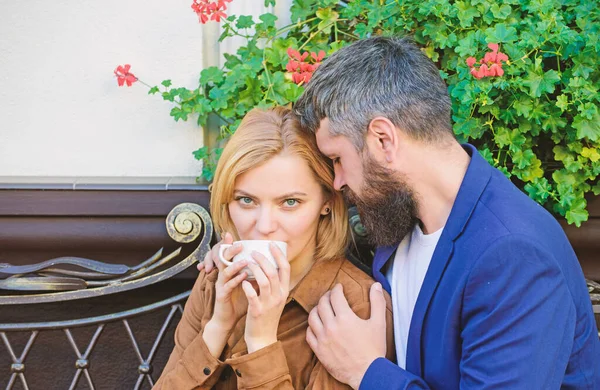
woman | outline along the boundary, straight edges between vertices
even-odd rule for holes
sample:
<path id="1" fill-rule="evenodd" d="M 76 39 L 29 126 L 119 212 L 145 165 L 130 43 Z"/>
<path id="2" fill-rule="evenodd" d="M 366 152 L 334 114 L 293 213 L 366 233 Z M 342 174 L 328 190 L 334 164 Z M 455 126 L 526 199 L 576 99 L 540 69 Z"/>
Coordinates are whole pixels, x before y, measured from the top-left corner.
<path id="1" fill-rule="evenodd" d="M 374 280 L 343 258 L 348 232 L 346 207 L 340 194 L 333 189 L 333 171 L 318 151 L 314 139 L 302 131 L 296 118 L 290 110 L 282 107 L 264 111 L 254 110 L 248 113 L 224 149 L 218 164 L 212 189 L 210 210 L 216 230 L 221 233 L 224 243 L 255 239 L 287 242 L 287 259 L 274 244 L 270 249 L 278 265 L 278 270 L 260 254 L 253 253 L 253 259 L 244 260 L 227 267 L 217 260 L 218 271 L 207 274 L 202 269 L 194 286 L 175 334 L 175 347 L 155 389 L 238 388 L 269 389 L 344 389 L 349 387 L 335 380 L 320 364 L 306 341 L 309 311 L 317 305 L 320 298 L 337 283 L 341 283 L 351 308 L 364 319 L 370 315 L 369 289 Z M 389 297 L 388 301 L 386 342 L 388 355 L 394 354 L 392 319 Z M 243 249 L 238 245 L 225 249 L 224 257 L 229 260 Z M 252 270 L 255 280 L 248 282 L 245 266 Z M 207 256 L 218 258 L 218 244 Z"/>

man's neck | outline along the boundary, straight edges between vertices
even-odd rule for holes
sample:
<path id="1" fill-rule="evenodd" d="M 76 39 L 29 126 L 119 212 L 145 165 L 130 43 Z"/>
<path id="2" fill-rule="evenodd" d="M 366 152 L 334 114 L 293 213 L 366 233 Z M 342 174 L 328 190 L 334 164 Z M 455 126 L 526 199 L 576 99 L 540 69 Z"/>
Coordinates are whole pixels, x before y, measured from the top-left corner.
<path id="1" fill-rule="evenodd" d="M 422 168 L 419 173 L 420 179 L 415 181 L 415 190 L 418 195 L 418 217 L 422 224 L 422 230 L 424 234 L 431 234 L 444 226 L 450 214 L 470 162 L 470 155 L 457 143 L 448 149 L 441 151 L 432 151 L 423 160 Z"/>

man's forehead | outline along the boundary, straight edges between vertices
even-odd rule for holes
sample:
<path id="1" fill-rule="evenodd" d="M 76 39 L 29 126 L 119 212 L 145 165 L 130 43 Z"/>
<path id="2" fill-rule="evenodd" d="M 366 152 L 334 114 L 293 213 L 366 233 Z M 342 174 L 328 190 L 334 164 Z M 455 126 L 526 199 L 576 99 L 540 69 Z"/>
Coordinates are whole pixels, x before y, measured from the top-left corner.
<path id="1" fill-rule="evenodd" d="M 319 127 L 315 133 L 317 144 L 319 148 L 323 153 L 327 153 L 328 146 L 330 145 L 329 141 L 331 137 L 329 130 L 329 121 L 326 117 L 320 121 Z"/>

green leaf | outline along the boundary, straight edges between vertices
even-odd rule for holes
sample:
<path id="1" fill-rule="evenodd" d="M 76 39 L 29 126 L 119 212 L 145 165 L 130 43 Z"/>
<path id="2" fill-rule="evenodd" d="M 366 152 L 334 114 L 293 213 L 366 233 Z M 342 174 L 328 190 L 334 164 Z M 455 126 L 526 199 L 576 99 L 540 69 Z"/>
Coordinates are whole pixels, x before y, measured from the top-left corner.
<path id="1" fill-rule="evenodd" d="M 533 107 L 532 99 L 524 96 L 518 100 L 514 102 L 513 106 L 518 114 L 526 118 L 528 118 Z"/>
<path id="2" fill-rule="evenodd" d="M 581 116 L 587 119 L 593 119 L 598 113 L 598 109 L 596 105 L 592 103 L 588 102 L 587 103 L 581 104 L 578 107 L 578 111 L 580 112 Z"/>
<path id="3" fill-rule="evenodd" d="M 583 147 L 583 149 L 581 153 L 581 155 L 589 159 L 593 162 L 596 162 L 600 160 L 600 154 L 596 148 L 591 148 Z"/>
<path id="4" fill-rule="evenodd" d="M 485 149 L 479 150 L 479 151 L 482 156 L 488 163 L 493 165 L 494 164 L 494 160 L 493 155 L 489 149 L 487 148 L 483 148 Z"/>
<path id="5" fill-rule="evenodd" d="M 313 8 L 316 4 L 318 0 L 294 0 L 290 9 L 291 15 L 291 21 L 296 22 L 300 20 L 305 20 L 309 18 L 314 12 Z"/>
<path id="6" fill-rule="evenodd" d="M 174 118 L 176 122 L 181 119 L 181 120 L 186 121 L 188 117 L 188 112 L 187 112 L 183 110 L 178 107 L 174 107 L 170 112 L 170 115 Z"/>
<path id="7" fill-rule="evenodd" d="M 474 7 L 469 4 L 462 1 L 457 1 L 455 4 L 458 10 L 458 17 L 461 27 L 466 28 L 471 26 L 473 22 L 474 18 L 480 16 L 480 14 L 476 7 Z"/>
<path id="8" fill-rule="evenodd" d="M 260 14 L 259 18 L 262 22 L 263 26 L 261 27 L 266 28 L 271 27 L 275 27 L 275 23 L 278 18 L 274 14 L 268 13 L 266 13 L 261 15 Z"/>
<path id="9" fill-rule="evenodd" d="M 488 43 L 507 43 L 516 41 L 518 38 L 517 34 L 517 30 L 512 26 L 508 27 L 505 23 L 499 23 L 494 26 L 496 27 L 491 27 L 485 30 L 486 35 Z"/>
<path id="10" fill-rule="evenodd" d="M 193 154 L 194 158 L 198 160 L 202 160 L 208 156 L 208 148 L 205 146 L 204 146 L 199 149 L 193 152 Z"/>
<path id="11" fill-rule="evenodd" d="M 279 38 L 274 40 L 272 46 L 265 49 L 265 58 L 267 62 L 273 65 L 275 69 L 285 67 L 289 60 L 289 57 L 287 53 L 287 48 L 296 48 L 299 46 L 295 38 L 289 38 L 285 39 Z"/>
<path id="12" fill-rule="evenodd" d="M 239 16 L 237 21 L 235 26 L 239 29 L 253 27 L 254 23 L 252 16 L 248 15 L 243 15 Z M 274 0 L 272 0 L 273 2 L 274 4 Z M 265 0 L 268 1 L 270 0 Z"/>
<path id="13" fill-rule="evenodd" d="M 554 133 L 555 133 L 560 130 L 564 129 L 567 124 L 567 121 L 563 118 L 559 116 L 551 114 L 542 120 L 542 128 L 545 130 L 549 130 Z"/>
<path id="14" fill-rule="evenodd" d="M 552 150 L 554 154 L 554 158 L 558 161 L 564 161 L 572 156 L 570 152 L 569 149 L 563 146 L 557 145 Z"/>
<path id="15" fill-rule="evenodd" d="M 577 63 L 576 63 L 573 69 L 573 74 L 576 76 L 580 76 L 587 79 L 591 73 L 595 70 L 592 66 L 579 62 Z"/>
<path id="16" fill-rule="evenodd" d="M 535 178 L 532 182 L 528 183 L 524 186 L 525 191 L 528 193 L 530 197 L 537 201 L 541 204 L 544 204 L 548 198 L 550 194 L 551 188 L 552 188 L 546 178 L 542 177 L 543 178 Z"/>
<path id="17" fill-rule="evenodd" d="M 266 7 L 271 6 L 275 6 L 276 4 L 276 0 L 265 0 L 264 2 L 264 6 Z"/>
<path id="18" fill-rule="evenodd" d="M 151 93 L 152 95 L 157 93 L 158 91 L 159 93 L 159 90 L 157 86 L 155 86 L 151 88 L 150 89 L 148 92 L 149 96 Z"/>
<path id="19" fill-rule="evenodd" d="M 510 14 L 512 11 L 510 5 L 506 4 L 502 5 L 501 7 L 497 4 L 493 4 L 491 8 L 491 11 L 495 18 L 500 19 L 502 20 L 507 18 Z"/>
<path id="20" fill-rule="evenodd" d="M 200 76 L 200 84 L 205 85 L 211 83 L 218 84 L 223 80 L 224 76 L 224 72 L 216 66 L 212 66 L 202 70 Z"/>
<path id="21" fill-rule="evenodd" d="M 285 90 L 284 97 L 290 102 L 296 102 L 296 101 L 300 96 L 304 90 L 304 87 L 296 85 L 295 83 L 288 83 L 289 87 Z"/>
<path id="22" fill-rule="evenodd" d="M 532 150 L 528 149 L 529 150 L 521 151 L 523 150 L 518 150 L 517 152 L 512 155 L 512 159 L 515 164 L 519 169 L 523 169 L 531 164 L 536 158 L 536 157 Z"/>
<path id="23" fill-rule="evenodd" d="M 171 80 L 165 80 L 161 82 L 162 85 L 167 88 L 171 86 L 172 84 Z"/>
<path id="24" fill-rule="evenodd" d="M 588 220 L 589 215 L 586 209 L 587 203 L 583 196 L 579 196 L 572 202 L 569 210 L 567 211 L 565 216 L 569 224 L 574 224 L 578 227 L 580 227 L 582 223 Z"/>
<path id="25" fill-rule="evenodd" d="M 355 26 L 354 33 L 360 38 L 364 38 L 369 34 L 372 32 L 372 28 L 367 27 L 367 25 L 363 23 L 359 23 Z"/>
<path id="26" fill-rule="evenodd" d="M 568 96 L 564 95 L 566 94 L 562 94 L 558 96 L 556 102 L 556 106 L 563 112 L 567 110 L 569 105 Z"/>
<path id="27" fill-rule="evenodd" d="M 338 20 L 339 14 L 330 8 L 324 8 L 320 9 L 316 12 L 316 16 L 322 21 L 318 25 L 318 29 L 323 31 L 327 35 L 331 29 L 332 25 Z"/>
<path id="28" fill-rule="evenodd" d="M 576 116 L 572 125 L 577 131 L 577 138 L 586 138 L 592 141 L 597 141 L 600 137 L 600 114 L 597 112 L 591 120 L 586 119 L 579 115 Z"/>
<path id="29" fill-rule="evenodd" d="M 557 72 L 553 70 L 550 70 L 542 74 L 530 72 L 524 80 L 522 85 L 528 86 L 530 94 L 534 97 L 540 97 L 544 93 L 550 93 L 554 92 L 555 84 L 561 80 Z"/>

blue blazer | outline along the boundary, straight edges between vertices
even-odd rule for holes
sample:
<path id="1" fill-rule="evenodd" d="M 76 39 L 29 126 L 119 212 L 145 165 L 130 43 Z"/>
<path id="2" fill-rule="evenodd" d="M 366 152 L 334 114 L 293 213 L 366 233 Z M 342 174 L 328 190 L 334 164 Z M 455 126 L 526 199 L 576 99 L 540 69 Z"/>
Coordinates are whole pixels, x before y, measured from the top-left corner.
<path id="1" fill-rule="evenodd" d="M 600 343 L 590 299 L 582 271 L 575 254 L 559 224 L 547 211 L 520 191 L 499 171 L 488 164 L 471 145 L 465 145 L 471 161 L 448 220 L 437 245 L 416 302 L 410 326 L 407 349 L 406 370 L 383 358 L 375 360 L 368 369 L 359 389 L 600 389 Z M 384 265 L 392 260 L 396 246 L 378 248 L 373 263 L 374 277 L 391 293 L 389 284 L 384 275 Z"/>

